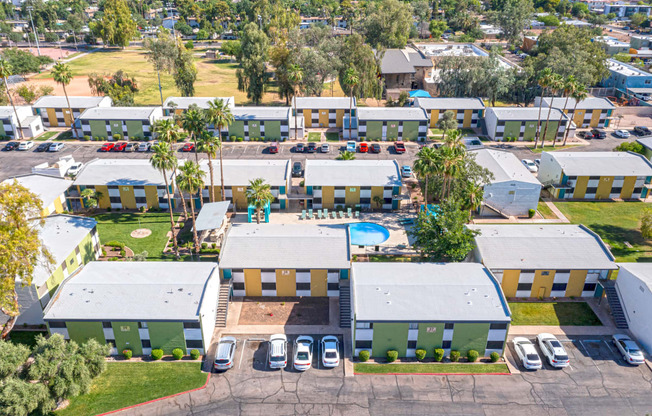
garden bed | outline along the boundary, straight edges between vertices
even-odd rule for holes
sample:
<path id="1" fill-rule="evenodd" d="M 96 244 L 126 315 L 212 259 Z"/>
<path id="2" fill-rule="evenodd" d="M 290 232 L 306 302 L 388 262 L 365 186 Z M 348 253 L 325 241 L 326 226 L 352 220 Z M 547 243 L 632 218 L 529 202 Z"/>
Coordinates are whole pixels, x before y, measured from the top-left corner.
<path id="1" fill-rule="evenodd" d="M 450 374 L 510 374 L 507 364 L 502 363 L 396 363 L 386 364 L 364 363 L 355 363 L 354 368 L 354 374 Z"/>
<path id="2" fill-rule="evenodd" d="M 246 297 L 243 302 L 238 325 L 329 325 L 329 299 L 326 297 L 282 297 L 276 298 L 270 302 L 268 298 L 250 297 Z"/>

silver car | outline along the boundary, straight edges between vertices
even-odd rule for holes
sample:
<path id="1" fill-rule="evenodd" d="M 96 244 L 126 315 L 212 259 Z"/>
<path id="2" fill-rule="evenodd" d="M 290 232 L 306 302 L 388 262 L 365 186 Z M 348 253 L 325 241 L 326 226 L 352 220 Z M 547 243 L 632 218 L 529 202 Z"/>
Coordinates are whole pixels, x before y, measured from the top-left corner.
<path id="1" fill-rule="evenodd" d="M 517 337 L 512 340 L 514 348 L 524 368 L 528 370 L 537 370 L 542 368 L 542 363 L 540 358 L 533 343 L 528 339 L 524 337 Z"/>
<path id="2" fill-rule="evenodd" d="M 621 354 L 623 358 L 628 364 L 635 365 L 639 365 L 644 363 L 645 361 L 644 355 L 639 347 L 632 339 L 627 336 L 623 334 L 614 334 L 612 337 L 612 342 L 617 348 Z"/>
<path id="3" fill-rule="evenodd" d="M 234 356 L 237 344 L 237 340 L 233 337 L 228 336 L 221 338 L 218 344 L 216 352 L 216 357 L 214 362 L 214 366 L 215 370 L 222 371 L 228 370 L 233 367 L 234 363 Z"/>
<path id="4" fill-rule="evenodd" d="M 287 337 L 283 334 L 275 334 L 270 337 L 268 348 L 268 363 L 270 368 L 275 369 L 281 369 L 287 367 Z"/>
<path id="5" fill-rule="evenodd" d="M 561 368 L 568 367 L 570 363 L 568 355 L 561 343 L 554 335 L 547 333 L 542 333 L 537 336 L 537 342 L 543 354 L 551 366 L 557 368 Z"/>

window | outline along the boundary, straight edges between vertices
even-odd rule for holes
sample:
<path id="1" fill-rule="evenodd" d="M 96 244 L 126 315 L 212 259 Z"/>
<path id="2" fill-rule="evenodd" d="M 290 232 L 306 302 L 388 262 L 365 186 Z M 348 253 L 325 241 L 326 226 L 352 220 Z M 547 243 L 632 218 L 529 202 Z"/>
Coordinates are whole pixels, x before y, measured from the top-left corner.
<path id="1" fill-rule="evenodd" d="M 371 186 L 362 186 L 360 187 L 361 191 L 371 191 Z"/>
<path id="2" fill-rule="evenodd" d="M 418 323 L 410 323 L 409 325 L 409 329 L 414 330 L 414 329 L 418 329 Z"/>
<path id="3" fill-rule="evenodd" d="M 622 191 L 622 187 L 612 187 L 611 191 L 609 192 L 612 194 L 620 194 Z"/>
<path id="4" fill-rule="evenodd" d="M 583 291 L 587 292 L 589 291 L 594 292 L 597 286 L 597 284 L 595 283 L 585 283 L 584 288 L 583 286 Z"/>
<path id="5" fill-rule="evenodd" d="M 141 329 L 147 329 L 148 327 L 147 322 L 141 321 L 143 322 L 138 322 L 138 328 Z"/>
<path id="6" fill-rule="evenodd" d="M 75 250 L 76 255 L 79 255 L 80 254 L 80 250 L 79 247 L 76 247 Z"/>
<path id="7" fill-rule="evenodd" d="M 356 322 L 356 329 L 372 329 L 373 327 L 373 323 L 367 322 Z"/>
<path id="8" fill-rule="evenodd" d="M 337 204 L 343 205 L 347 202 L 345 202 L 345 198 L 334 198 L 334 203 Z"/>
<path id="9" fill-rule="evenodd" d="M 561 270 L 557 270 L 556 273 L 559 274 L 568 274 L 570 273 L 570 269 L 563 269 Z"/>
<path id="10" fill-rule="evenodd" d="M 442 348 L 445 349 L 450 349 L 451 347 L 451 341 L 443 341 L 442 344 Z"/>
<path id="11" fill-rule="evenodd" d="M 311 283 L 301 283 L 297 282 L 296 285 L 296 290 L 298 290 L 307 291 L 311 289 L 310 284 Z"/>
<path id="12" fill-rule="evenodd" d="M 262 286 L 262 290 L 276 290 L 276 283 L 272 282 L 270 283 L 266 282 L 264 282 L 260 285 Z"/>
<path id="13" fill-rule="evenodd" d="M 183 322 L 183 325 L 184 329 L 201 328 L 200 324 L 201 323 L 192 321 L 193 322 Z"/>
<path id="14" fill-rule="evenodd" d="M 410 349 L 416 349 L 417 345 L 417 341 L 416 340 L 414 341 L 408 341 L 407 344 L 407 348 Z"/>
<path id="15" fill-rule="evenodd" d="M 109 197 L 111 203 L 121 203 L 121 199 L 118 195 L 118 197 Z"/>
<path id="16" fill-rule="evenodd" d="M 501 350 L 504 348 L 504 341 L 487 341 L 486 349 L 490 349 Z"/>
<path id="17" fill-rule="evenodd" d="M 552 285 L 552 291 L 566 291 L 567 285 L 566 283 L 556 283 Z"/>
<path id="18" fill-rule="evenodd" d="M 633 196 L 638 195 L 640 195 L 642 191 L 642 188 L 638 187 L 640 188 L 634 188 L 633 192 Z"/>
<path id="19" fill-rule="evenodd" d="M 517 291 L 531 291 L 532 285 L 532 283 L 519 283 L 517 287 Z"/>
<path id="20" fill-rule="evenodd" d="M 203 341 L 201 340 L 186 340 L 186 347 L 189 348 L 203 348 Z"/>
<path id="21" fill-rule="evenodd" d="M 600 176 L 589 176 L 589 180 L 599 180 L 600 178 Z"/>
<path id="22" fill-rule="evenodd" d="M 334 190 L 338 191 L 337 190 L 343 191 L 341 190 L 345 190 L 345 187 L 343 186 L 335 186 L 334 189 Z"/>
<path id="23" fill-rule="evenodd" d="M 496 330 L 507 329 L 508 324 L 506 323 L 491 323 L 490 326 L 490 330 Z"/>
<path id="24" fill-rule="evenodd" d="M 142 341 L 141 339 L 141 344 L 142 348 L 151 348 L 151 343 L 149 339 L 143 339 Z"/>
<path id="25" fill-rule="evenodd" d="M 543 276 L 549 276 L 550 274 L 550 272 L 548 271 L 542 271 L 541 274 Z"/>
<path id="26" fill-rule="evenodd" d="M 135 197 L 136 204 L 137 203 L 142 204 L 146 204 L 147 202 L 147 198 L 145 197 Z"/>
<path id="27" fill-rule="evenodd" d="M 595 194 L 597 191 L 597 187 L 587 187 L 585 193 L 586 194 Z"/>
<path id="28" fill-rule="evenodd" d="M 102 323 L 102 327 L 105 328 L 112 328 L 111 322 L 107 321 L 103 321 Z"/>
<path id="29" fill-rule="evenodd" d="M 327 290 L 330 291 L 335 291 L 339 290 L 339 283 L 335 282 L 337 283 L 328 283 L 327 286 Z"/>
<path id="30" fill-rule="evenodd" d="M 355 347 L 357 349 L 368 349 L 372 348 L 372 341 L 366 341 L 356 340 Z"/>
<path id="31" fill-rule="evenodd" d="M 245 290 L 245 283 L 243 282 L 234 282 L 233 285 L 233 289 L 236 290 Z"/>
<path id="32" fill-rule="evenodd" d="M 371 198 L 360 198 L 360 204 L 371 204 Z"/>
<path id="33" fill-rule="evenodd" d="M 445 329 L 449 330 L 453 330 L 454 328 L 454 323 L 445 323 L 444 328 Z"/>
<path id="34" fill-rule="evenodd" d="M 48 323 L 50 328 L 66 328 L 66 326 L 65 321 L 49 321 Z"/>
<path id="35" fill-rule="evenodd" d="M 535 270 L 531 269 L 525 269 L 521 271 L 522 274 L 533 273 L 535 273 Z"/>
<path id="36" fill-rule="evenodd" d="M 383 200 L 384 204 L 392 204 L 392 198 L 384 198 Z"/>

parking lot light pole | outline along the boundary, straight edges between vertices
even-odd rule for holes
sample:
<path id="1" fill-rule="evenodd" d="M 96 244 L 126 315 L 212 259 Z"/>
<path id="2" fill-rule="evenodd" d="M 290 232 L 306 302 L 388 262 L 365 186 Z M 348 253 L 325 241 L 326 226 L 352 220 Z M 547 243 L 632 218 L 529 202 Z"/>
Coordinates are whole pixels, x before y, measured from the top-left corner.
<path id="1" fill-rule="evenodd" d="M 27 9 L 29 13 L 30 19 L 35 36 L 35 39 L 37 47 L 38 55 L 41 56 L 40 47 L 39 43 L 38 34 L 34 25 L 34 24 L 31 11 L 32 11 L 33 7 L 32 6 L 28 6 Z"/>

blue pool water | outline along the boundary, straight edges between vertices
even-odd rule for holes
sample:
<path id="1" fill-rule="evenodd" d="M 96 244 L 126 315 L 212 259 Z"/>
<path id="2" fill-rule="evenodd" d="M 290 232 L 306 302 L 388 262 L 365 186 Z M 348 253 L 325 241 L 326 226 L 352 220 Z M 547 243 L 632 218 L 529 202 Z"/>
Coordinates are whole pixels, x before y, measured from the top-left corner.
<path id="1" fill-rule="evenodd" d="M 386 241 L 389 237 L 390 233 L 385 227 L 375 223 L 365 222 L 361 222 L 359 223 L 353 223 L 349 224 L 349 229 L 351 238 L 351 242 L 353 245 L 366 246 L 378 245 Z"/>

